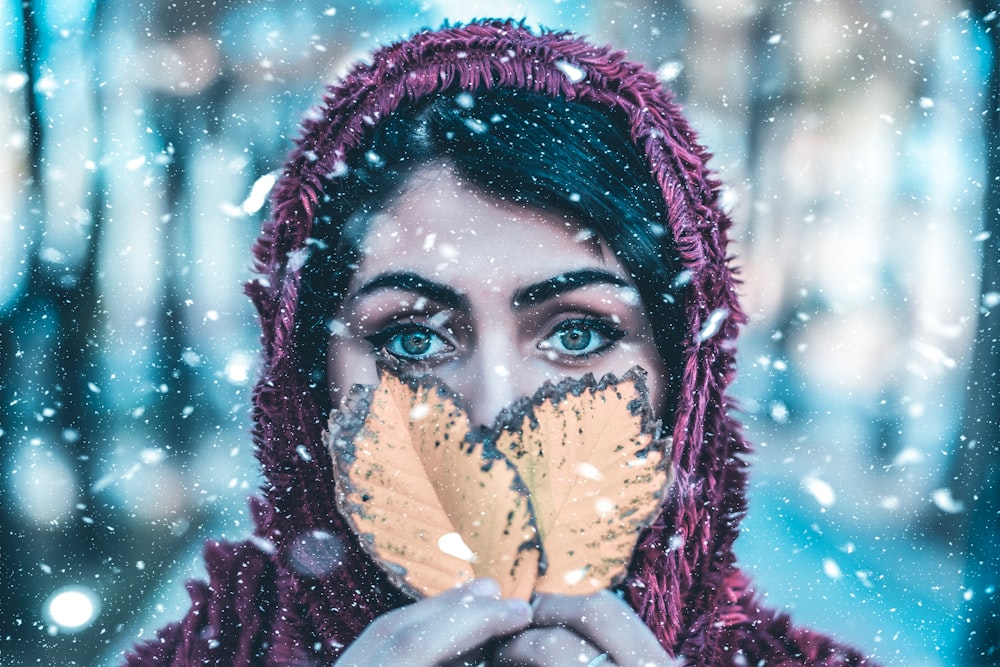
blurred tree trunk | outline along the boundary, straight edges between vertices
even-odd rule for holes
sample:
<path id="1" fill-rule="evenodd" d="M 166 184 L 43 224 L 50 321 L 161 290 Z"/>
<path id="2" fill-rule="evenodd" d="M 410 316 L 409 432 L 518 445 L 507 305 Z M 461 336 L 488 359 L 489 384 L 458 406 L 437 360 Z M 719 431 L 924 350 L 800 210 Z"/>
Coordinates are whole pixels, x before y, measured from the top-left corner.
<path id="1" fill-rule="evenodd" d="M 143 423 L 126 416 L 132 406 L 119 404 L 91 387 L 105 385 L 101 346 L 106 343 L 106 296 L 98 292 L 102 236 L 105 232 L 106 184 L 100 173 L 90 177 L 85 198 L 78 202 L 94 221 L 79 255 L 63 262 L 46 260 L 44 249 L 53 243 L 46 226 L 61 215 L 52 199 L 63 194 L 44 184 L 52 171 L 81 169 L 82 157 L 65 153 L 53 138 L 54 128 L 67 122 L 38 85 L 50 64 L 63 65 L 52 57 L 52 31 L 40 3 L 24 2 L 15 18 L 22 22 L 19 34 L 20 68 L 25 74 L 24 106 L 27 117 L 26 205 L 18 221 L 30 229 L 30 240 L 21 247 L 0 247 L 0 252 L 21 253 L 27 278 L 13 296 L 10 308 L 0 314 L 0 601 L 0 664 L 98 664 L 100 655 L 152 607 L 148 594 L 162 583 L 158 578 L 188 546 L 189 535 L 171 533 L 171 522 L 137 519 L 133 510 L 110 494 L 101 494 L 97 482 L 115 469 L 106 463 L 132 427 L 139 441 L 155 448 L 163 443 L 180 457 L 185 456 L 196 436 L 207 429 L 204 422 L 176 417 L 197 398 L 180 355 L 189 341 L 173 313 L 180 313 L 182 296 L 162 300 L 160 319 L 166 322 L 156 353 L 158 381 L 172 385 L 170 394 L 155 392 Z M 62 632 L 44 616 L 45 599 L 66 584 L 81 584 L 93 589 L 102 602 L 96 623 L 76 633 Z M 66 462 L 72 470 L 69 509 L 49 521 L 25 510 L 26 505 L 60 505 L 52 488 L 26 500 L 15 481 L 38 473 L 42 483 L 58 488 L 65 478 L 53 479 L 51 460 Z M 99 18 L 110 12 L 113 2 L 94 3 L 84 30 L 70 32 L 92 58 L 97 45 Z M 90 98 L 76 100 L 81 107 L 103 100 L 103 88 L 95 87 Z M 198 527 L 202 519 L 196 508 L 180 517 Z M 106 137 L 105 118 L 97 118 L 96 135 Z M 90 9 L 89 0 L 79 0 L 73 10 Z M 26 450 L 38 455 L 19 456 Z"/>
<path id="2" fill-rule="evenodd" d="M 1000 289 L 1000 66 L 1000 20 L 994 7 L 995 0 L 973 0 L 972 5 L 991 44 L 990 71 L 985 97 L 984 132 L 987 165 L 982 228 L 990 237 L 984 242 L 980 311 L 976 334 L 963 429 L 966 439 L 960 454 L 957 481 L 963 488 L 970 507 L 966 603 L 963 615 L 968 619 L 966 641 L 960 648 L 969 666 L 1000 665 L 1000 596 L 997 591 L 1000 575 L 1000 405 L 1000 314 L 986 295 L 995 295 Z"/>

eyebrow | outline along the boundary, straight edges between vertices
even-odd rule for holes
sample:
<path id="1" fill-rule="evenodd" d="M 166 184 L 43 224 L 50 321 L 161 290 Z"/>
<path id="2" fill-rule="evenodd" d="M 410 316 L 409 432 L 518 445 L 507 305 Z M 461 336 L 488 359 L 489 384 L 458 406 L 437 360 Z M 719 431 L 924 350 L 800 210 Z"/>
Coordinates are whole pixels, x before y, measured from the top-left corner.
<path id="1" fill-rule="evenodd" d="M 447 285 L 433 281 L 411 272 L 385 272 L 378 275 L 360 287 L 351 298 L 353 299 L 382 290 L 389 289 L 405 290 L 427 298 L 451 309 L 470 310 L 470 305 L 466 296 L 459 291 Z"/>
<path id="2" fill-rule="evenodd" d="M 580 270 L 562 273 L 544 281 L 527 286 L 516 291 L 512 299 L 512 305 L 515 310 L 521 310 L 556 297 L 564 293 L 595 284 L 608 284 L 623 287 L 629 287 L 629 283 L 624 278 L 608 271 L 593 269 Z"/>

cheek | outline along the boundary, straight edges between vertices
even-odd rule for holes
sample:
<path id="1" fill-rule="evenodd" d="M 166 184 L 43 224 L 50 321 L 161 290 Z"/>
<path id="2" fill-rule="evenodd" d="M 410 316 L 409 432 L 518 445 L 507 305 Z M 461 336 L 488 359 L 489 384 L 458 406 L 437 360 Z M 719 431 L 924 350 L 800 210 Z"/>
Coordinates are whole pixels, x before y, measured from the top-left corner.
<path id="1" fill-rule="evenodd" d="M 665 402 L 668 380 L 665 367 L 652 342 L 639 344 L 633 343 L 628 343 L 621 345 L 622 357 L 617 360 L 620 367 L 611 370 L 619 376 L 627 370 L 638 365 L 646 371 L 646 383 L 649 394 L 650 404 L 658 414 Z"/>
<path id="2" fill-rule="evenodd" d="M 377 383 L 377 374 L 373 355 L 369 353 L 370 346 L 364 341 L 358 342 L 343 335 L 333 335 L 330 340 L 327 349 L 326 363 L 327 381 L 333 405 L 337 406 L 355 384 L 364 384 L 373 385 Z"/>
<path id="3" fill-rule="evenodd" d="M 661 371 L 654 371 L 648 368 L 649 374 L 647 377 L 647 382 L 650 404 L 656 416 L 662 419 L 666 419 L 667 415 L 658 414 L 662 411 L 665 404 L 665 387 L 666 381 Z"/>

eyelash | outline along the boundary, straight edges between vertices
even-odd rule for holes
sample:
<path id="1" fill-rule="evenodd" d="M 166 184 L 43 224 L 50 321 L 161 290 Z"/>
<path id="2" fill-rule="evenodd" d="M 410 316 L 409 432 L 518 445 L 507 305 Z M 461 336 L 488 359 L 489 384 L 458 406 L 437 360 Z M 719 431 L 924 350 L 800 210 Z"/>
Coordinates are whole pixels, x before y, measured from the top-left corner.
<path id="1" fill-rule="evenodd" d="M 405 350 L 401 351 L 391 349 L 393 340 L 405 334 L 422 333 L 439 340 L 447 348 L 444 352 L 455 350 L 453 342 L 432 328 L 408 320 L 390 324 L 384 328 L 365 337 L 368 342 L 372 345 L 374 350 L 384 350 L 398 358 L 409 361 L 424 361 L 435 357 L 443 352 L 439 350 L 424 354 L 414 354 Z"/>
<path id="2" fill-rule="evenodd" d="M 550 350 L 564 360 L 582 360 L 601 354 L 627 335 L 627 332 L 608 320 L 592 317 L 576 317 L 560 321 L 536 346 L 540 350 Z M 449 336 L 444 335 L 433 328 L 409 320 L 393 322 L 384 328 L 365 337 L 375 350 L 383 350 L 404 361 L 426 361 L 455 350 L 456 346 Z M 593 333 L 602 339 L 597 346 L 592 349 L 576 351 L 569 349 L 564 337 L 574 330 L 579 330 L 587 333 L 583 348 L 589 347 Z M 408 334 L 422 334 L 427 336 L 428 352 L 417 352 L 395 347 L 405 345 L 399 338 Z M 556 350 L 552 340 L 559 337 L 564 351 Z"/>
<path id="3" fill-rule="evenodd" d="M 552 349 L 551 339 L 561 334 L 566 334 L 575 329 L 583 329 L 589 332 L 595 332 L 600 336 L 604 338 L 604 342 L 594 349 L 576 354 L 570 352 L 556 353 L 571 359 L 585 359 L 603 353 L 628 334 L 623 330 L 613 323 L 603 319 L 590 317 L 583 317 L 564 320 L 554 327 L 548 335 L 538 344 L 538 349 Z M 586 343 L 590 342 L 588 337 Z"/>

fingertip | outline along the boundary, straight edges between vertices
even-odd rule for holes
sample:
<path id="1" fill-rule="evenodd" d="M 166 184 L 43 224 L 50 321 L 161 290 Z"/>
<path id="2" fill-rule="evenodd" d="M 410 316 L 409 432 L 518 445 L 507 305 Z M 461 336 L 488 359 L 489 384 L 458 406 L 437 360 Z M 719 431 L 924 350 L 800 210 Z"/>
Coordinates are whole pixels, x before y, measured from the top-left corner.
<path id="1" fill-rule="evenodd" d="M 634 614 L 626 603 L 611 592 L 603 590 L 584 595 L 540 594 L 535 596 L 532 602 L 534 623 L 546 626 L 569 624 L 575 627 L 585 618 L 592 620 L 598 618 L 609 620 L 619 613 L 628 616 Z"/>
<path id="2" fill-rule="evenodd" d="M 512 621 L 524 623 L 526 625 L 531 623 L 534 613 L 534 609 L 532 605 L 523 600 L 515 598 L 502 600 L 506 608 L 507 612 L 511 617 Z"/>
<path id="3" fill-rule="evenodd" d="M 541 612 L 544 616 L 546 608 L 558 603 L 561 598 L 566 596 L 548 593 L 536 593 L 532 596 L 530 605 L 532 610 L 533 616 L 537 616 Z"/>
<path id="4" fill-rule="evenodd" d="M 483 619 L 487 633 L 494 638 L 517 633 L 530 627 L 533 621 L 533 614 L 530 606 L 526 601 L 518 599 L 503 599 L 496 602 L 497 607 L 492 607 L 492 611 L 486 611 L 486 615 Z"/>
<path id="5" fill-rule="evenodd" d="M 459 588 L 464 588 L 466 592 L 475 596 L 499 598 L 501 594 L 501 589 L 499 584 L 495 579 L 487 577 L 473 579 Z"/>

